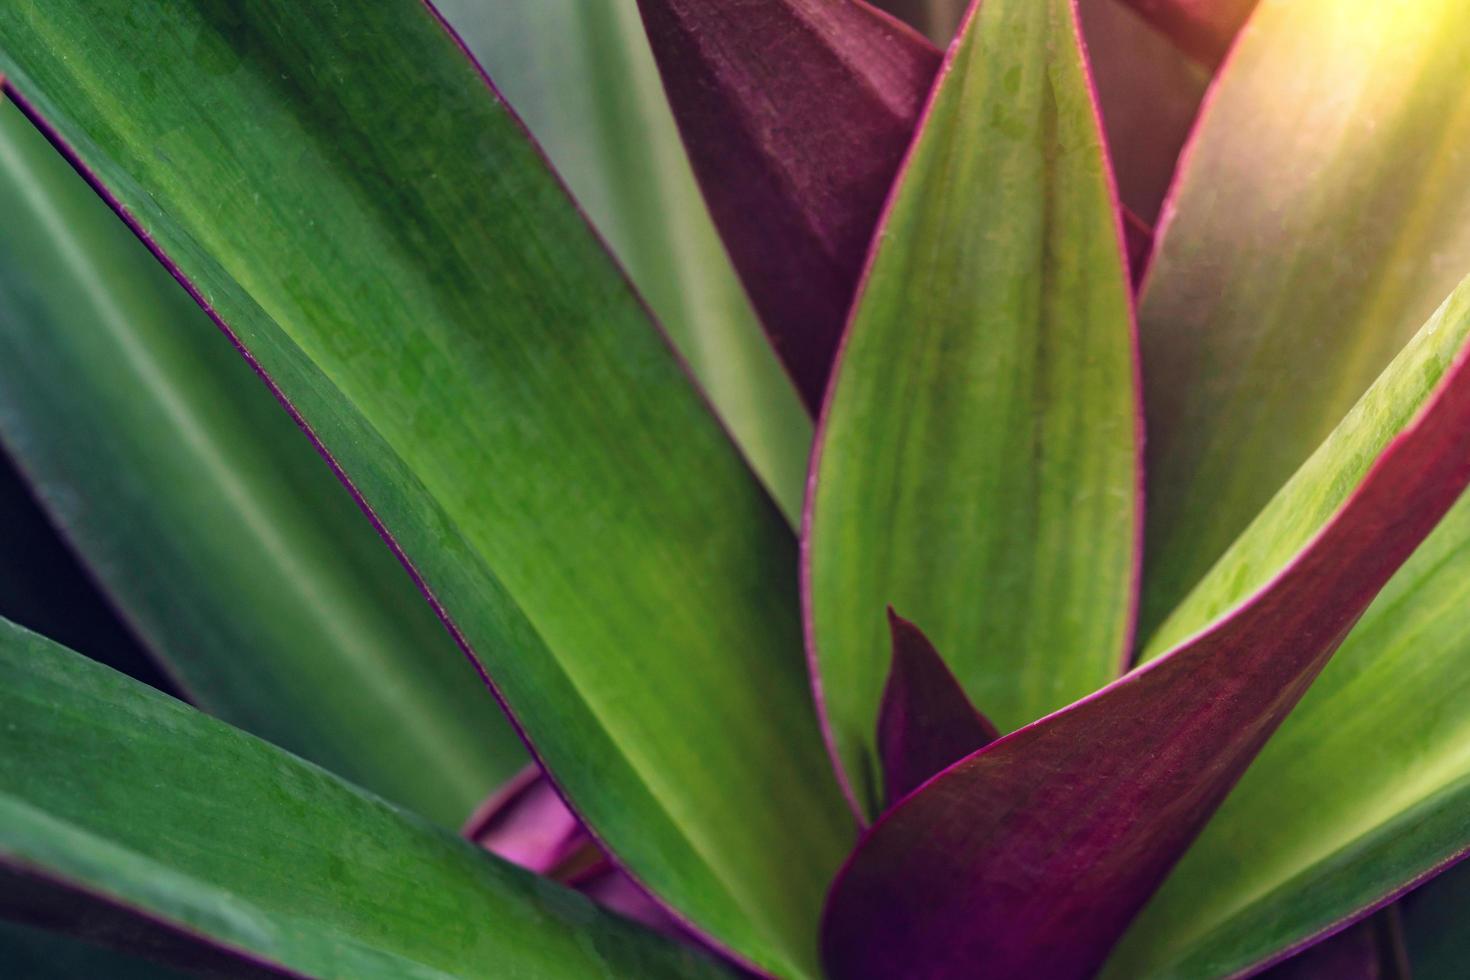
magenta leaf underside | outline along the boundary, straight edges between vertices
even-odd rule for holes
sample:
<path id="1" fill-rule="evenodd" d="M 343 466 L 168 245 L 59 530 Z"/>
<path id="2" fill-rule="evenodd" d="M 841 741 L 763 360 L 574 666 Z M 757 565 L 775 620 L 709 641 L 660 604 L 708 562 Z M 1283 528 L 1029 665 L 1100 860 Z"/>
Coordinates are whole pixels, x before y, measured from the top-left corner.
<path id="1" fill-rule="evenodd" d="M 676 120 L 716 226 L 773 345 L 812 414 L 817 413 L 876 226 L 940 66 L 942 54 L 917 33 L 860 0 L 755 0 L 733 8 L 716 0 L 639 0 L 640 9 Z M 1125 211 L 1127 250 L 1135 284 L 1140 280 L 1153 239 L 1150 224 Z M 1235 21 L 1222 15 L 1210 30 L 1223 30 Z"/>
<path id="2" fill-rule="evenodd" d="M 888 614 L 893 643 L 892 664 L 881 704 L 878 725 L 878 743 L 884 771 L 886 798 L 890 804 L 904 797 L 944 769 L 1000 737 L 994 725 L 974 708 L 958 681 L 923 632 L 889 608 Z"/>
<path id="3" fill-rule="evenodd" d="M 486 800 L 465 824 L 461 834 L 497 856 L 539 874 L 545 875 L 586 895 L 608 909 L 671 937 L 700 942 L 611 859 L 568 806 L 539 765 L 530 764 Z"/>
<path id="4" fill-rule="evenodd" d="M 863 3 L 810 0 L 757 0 L 734 5 L 718 0 L 638 0 L 670 103 L 707 202 L 736 268 L 776 350 L 812 413 L 818 409 L 836 348 L 875 225 L 939 65 L 940 53 L 917 33 Z"/>
<path id="5" fill-rule="evenodd" d="M 1470 483 L 1470 366 L 1463 348 L 1419 417 L 1384 449 L 1363 481 L 1307 547 L 1267 585 L 1207 630 L 1096 693 L 977 751 L 901 801 L 868 831 L 834 885 L 823 920 L 823 954 L 836 980 L 873 977 L 1082 977 L 1097 969 L 1123 930 L 1183 852 L 1376 595 Z"/>

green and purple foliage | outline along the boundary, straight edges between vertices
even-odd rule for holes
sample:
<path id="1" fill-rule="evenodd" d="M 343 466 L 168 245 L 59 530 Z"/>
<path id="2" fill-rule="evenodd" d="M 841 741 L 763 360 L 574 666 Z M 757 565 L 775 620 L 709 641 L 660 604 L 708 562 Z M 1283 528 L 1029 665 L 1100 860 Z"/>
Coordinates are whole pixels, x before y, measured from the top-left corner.
<path id="1" fill-rule="evenodd" d="M 1470 803 L 1470 45 L 1463 0 L 892 0 L 884 11 L 854 0 L 471 0 L 302 3 L 285 0 L 7 0 L 0 11 L 0 975 L 23 977 L 398 977 L 1166 978 L 1450 978 L 1470 970 L 1463 916 Z"/>

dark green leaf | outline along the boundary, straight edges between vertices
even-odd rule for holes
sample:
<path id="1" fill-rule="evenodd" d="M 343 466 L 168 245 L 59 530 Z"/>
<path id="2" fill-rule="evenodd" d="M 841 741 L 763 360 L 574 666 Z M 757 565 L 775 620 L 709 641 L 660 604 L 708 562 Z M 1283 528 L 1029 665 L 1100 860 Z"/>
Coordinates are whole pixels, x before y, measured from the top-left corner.
<path id="1" fill-rule="evenodd" d="M 0 108 L 0 325 L 0 437 L 22 462 L 42 497 L 108 591 L 201 707 L 449 826 L 458 826 L 480 798 L 524 764 L 525 753 L 491 696 L 350 498 L 260 381 L 194 303 L 13 106 Z"/>
<path id="2" fill-rule="evenodd" d="M 310 976 L 352 978 L 453 977 L 720 976 L 725 971 L 701 954 L 671 944 L 616 918 L 554 884 L 491 857 L 470 844 L 301 760 L 8 623 L 0 623 L 0 864 L 6 872 L 0 907 L 87 932 L 109 918 L 131 917 L 156 939 L 151 951 L 198 959 L 202 946 Z M 101 901 L 110 905 L 110 916 L 89 915 Z M 172 944 L 156 945 L 163 930 L 173 931 Z"/>
<path id="3" fill-rule="evenodd" d="M 791 534 L 620 275 L 519 126 L 437 20 L 416 0 L 305 7 L 287 0 L 194 3 L 183 0 L 62 0 L 0 8 L 0 69 L 212 309 L 305 420 L 408 559 L 459 635 L 492 677 L 572 805 L 631 872 L 718 942 L 771 971 L 811 973 L 821 895 L 852 833 L 822 753 L 801 659 Z"/>

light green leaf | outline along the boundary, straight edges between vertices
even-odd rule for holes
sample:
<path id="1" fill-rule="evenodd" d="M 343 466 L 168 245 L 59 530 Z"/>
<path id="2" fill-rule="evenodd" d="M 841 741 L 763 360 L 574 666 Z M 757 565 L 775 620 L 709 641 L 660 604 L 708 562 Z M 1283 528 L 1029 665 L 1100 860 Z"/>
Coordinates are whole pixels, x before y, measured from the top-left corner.
<path id="1" fill-rule="evenodd" d="M 7 875 L 1 906 L 35 912 L 14 876 L 63 886 L 82 910 L 84 894 L 205 940 L 308 975 L 326 977 L 453 977 L 719 976 L 723 969 L 692 949 L 679 947 L 597 909 L 583 898 L 488 855 L 470 844 L 311 765 L 14 625 L 0 621 L 0 847 Z M 51 896 L 47 910 L 64 917 L 68 903 Z M 73 925 L 86 930 L 96 921 L 85 917 Z"/>
<path id="2" fill-rule="evenodd" d="M 1463 498 L 1390 581 L 1131 929 L 1111 961 L 1112 977 L 1233 975 L 1374 905 L 1436 870 L 1470 846 L 1470 718 L 1466 672 L 1470 635 L 1462 612 L 1470 590 L 1470 500 Z M 1424 396 L 1436 386 L 1470 333 L 1470 286 L 1462 285 L 1365 395 L 1342 425 L 1272 501 L 1159 632 L 1160 648 L 1204 628 L 1284 568 L 1350 494 L 1392 435 L 1411 422 Z"/>
<path id="3" fill-rule="evenodd" d="M 1142 626 L 1146 637 L 1201 577 L 1317 445 L 1470 266 L 1470 108 L 1462 84 L 1470 65 L 1470 21 L 1456 0 L 1430 0 L 1417 4 L 1346 4 L 1329 0 L 1263 0 L 1223 70 L 1183 166 L 1142 299 L 1140 322 L 1149 423 L 1149 516 Z"/>
<path id="4" fill-rule="evenodd" d="M 522 118 L 658 316 L 751 463 L 794 525 L 799 517 L 813 426 L 791 383 L 769 345 L 712 224 L 689 165 L 635 5 L 624 0 L 539 0 L 533 3 L 508 3 L 503 0 L 447 0 L 438 6 L 491 73 L 498 88 Z"/>
<path id="5" fill-rule="evenodd" d="M 484 665 L 574 806 L 634 874 L 721 943 L 775 973 L 815 973 L 815 930 L 824 890 L 852 835 L 822 751 L 802 666 L 791 533 L 515 120 L 419 0 L 305 7 L 288 1 L 54 0 L 0 8 L 0 67 L 221 317 L 330 450 Z"/>
<path id="6" fill-rule="evenodd" d="M 1113 200 L 1069 1 L 987 0 L 958 44 L 905 174 L 848 336 L 826 413 L 807 541 L 810 614 L 829 724 L 859 804 L 873 812 L 880 785 L 873 743 L 879 701 L 890 658 L 883 610 L 890 604 L 926 632 L 974 701 L 1004 731 L 1086 695 L 1117 675 L 1128 641 L 1137 527 L 1137 408 L 1129 294 Z"/>
<path id="7" fill-rule="evenodd" d="M 524 764 L 525 752 L 489 692 L 350 498 L 260 381 L 192 300 L 13 106 L 0 106 L 0 324 L 0 436 L 116 602 L 200 707 L 447 825 L 457 826 L 489 791 Z"/>

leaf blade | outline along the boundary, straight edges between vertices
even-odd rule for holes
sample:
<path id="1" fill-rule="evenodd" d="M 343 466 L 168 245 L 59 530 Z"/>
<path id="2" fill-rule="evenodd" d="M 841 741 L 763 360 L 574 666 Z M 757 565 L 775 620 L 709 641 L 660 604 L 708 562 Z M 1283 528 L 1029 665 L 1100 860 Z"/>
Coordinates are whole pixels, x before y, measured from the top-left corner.
<path id="1" fill-rule="evenodd" d="M 823 0 L 764 0 L 735 9 L 711 0 L 640 0 L 639 6 L 677 120 L 714 220 L 772 341 L 812 414 L 816 414 L 875 224 L 938 64 L 939 54 L 916 33 L 859 2 Z"/>
<path id="2" fill-rule="evenodd" d="M 0 437 L 21 460 L 41 496 L 106 589 L 199 706 L 453 827 L 487 791 L 522 765 L 525 755 L 515 733 L 405 575 L 292 423 L 192 301 L 12 106 L 0 106 L 0 219 L 11 232 L 0 246 Z"/>
<path id="3" fill-rule="evenodd" d="M 823 886 L 852 833 L 823 757 L 801 670 L 791 534 L 650 323 L 646 313 L 513 118 L 437 20 L 412 0 L 312 13 L 278 0 L 258 0 L 239 10 L 159 1 L 102 18 L 94 3 L 0 10 L 0 61 L 35 116 L 47 119 L 265 372 L 383 526 L 463 643 L 484 665 L 564 795 L 619 861 L 714 940 L 769 969 L 807 974 Z M 238 210 L 217 188 L 258 188 L 269 208 Z M 202 46 L 200 62 L 167 62 L 160 39 Z M 411 409 L 426 386 L 436 397 L 431 413 Z M 776 795 L 788 804 L 781 812 L 748 803 Z M 146 110 L 124 97 L 153 86 Z"/>
<path id="4" fill-rule="evenodd" d="M 613 0 L 545 0 L 531 5 L 452 1 L 438 5 L 482 63 L 494 66 L 494 81 L 525 122 L 664 325 L 719 413 L 794 527 L 799 517 L 813 425 L 768 342 L 716 233 L 683 150 L 638 14 L 631 5 Z"/>
<path id="5" fill-rule="evenodd" d="M 1083 976 L 1097 969 L 1126 926 L 1309 685 L 1368 604 L 1470 483 L 1470 284 L 1466 280 L 1241 540 L 1242 556 L 1249 555 L 1253 537 L 1270 539 L 1290 527 L 1301 549 L 1266 572 L 1245 562 L 1220 564 L 1212 574 L 1243 585 L 1241 602 L 1176 648 L 1097 693 L 992 745 L 949 769 L 885 818 L 867 835 L 832 891 L 823 945 L 839 976 L 880 975 L 885 963 L 906 956 L 958 974 L 984 966 L 1000 975 Z M 1337 499 L 1324 522 L 1304 529 L 1290 526 L 1303 504 L 1320 495 Z M 916 894 L 946 912 L 921 921 L 894 912 Z"/>
<path id="6" fill-rule="evenodd" d="M 0 853 L 6 866 L 76 890 L 243 953 L 264 967 L 317 975 L 399 976 L 502 975 L 506 969 L 553 977 L 606 968 L 629 974 L 721 971 L 713 963 L 627 927 L 557 888 L 478 852 L 470 845 L 317 768 L 7 623 L 0 623 L 6 750 L 0 763 Z M 25 899 L 7 887 L 6 904 Z"/>
<path id="7" fill-rule="evenodd" d="M 1470 36 L 1455 5 L 1435 2 L 1404 18 L 1381 6 L 1354 11 L 1327 2 L 1262 2 L 1208 100 L 1181 167 L 1139 307 L 1149 425 L 1150 509 L 1141 632 L 1149 636 L 1338 421 L 1470 267 L 1464 148 L 1470 132 L 1456 79 L 1470 55 Z"/>
<path id="8" fill-rule="evenodd" d="M 1047 3 L 1022 7 L 997 0 L 980 8 L 951 55 L 887 218 L 855 309 L 819 431 L 802 539 L 808 644 L 835 753 L 860 813 L 877 813 L 880 780 L 873 737 L 887 661 L 885 609 L 890 603 L 922 625 L 970 697 L 1002 731 L 1017 727 L 1113 679 L 1127 647 L 1137 563 L 1139 417 L 1128 283 L 1117 217 L 1070 7 Z M 964 590 L 986 583 L 979 602 Z M 1041 614 L 1052 607 L 1068 609 L 1066 617 Z M 993 216 L 1003 200 L 1006 220 Z"/>

